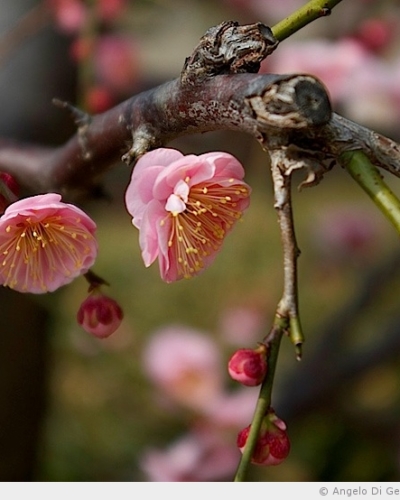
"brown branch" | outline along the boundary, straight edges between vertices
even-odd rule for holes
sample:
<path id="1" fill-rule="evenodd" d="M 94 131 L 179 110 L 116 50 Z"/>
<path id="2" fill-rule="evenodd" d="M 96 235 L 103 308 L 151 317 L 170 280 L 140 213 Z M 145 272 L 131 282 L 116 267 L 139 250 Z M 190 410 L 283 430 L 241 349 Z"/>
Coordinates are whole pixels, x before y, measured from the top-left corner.
<path id="1" fill-rule="evenodd" d="M 313 77 L 297 75 L 291 76 L 239 74 L 215 76 L 195 86 L 191 85 L 185 86 L 177 79 L 135 96 L 106 112 L 95 116 L 66 143 L 55 149 L 33 147 L 5 141 L 0 142 L 0 169 L 9 172 L 21 183 L 32 190 L 41 192 L 50 191 L 64 192 L 79 189 L 86 189 L 96 178 L 118 161 L 131 142 L 130 150 L 124 156 L 124 160 L 131 163 L 148 150 L 165 144 L 181 135 L 223 129 L 236 130 L 252 134 L 260 141 L 287 126 L 297 129 L 306 128 L 326 122 L 330 116 L 330 106 L 325 90 L 319 81 Z M 315 105 L 312 109 L 303 104 L 310 94 L 314 95 Z"/>
<path id="2" fill-rule="evenodd" d="M 293 343 L 296 347 L 296 353 L 299 360 L 301 357 L 301 346 L 304 339 L 301 328 L 298 310 L 298 295 L 297 262 L 300 252 L 296 241 L 291 200 L 291 178 L 290 167 L 288 167 L 284 151 L 280 150 L 275 150 L 271 152 L 271 166 L 274 189 L 275 207 L 278 213 L 278 220 L 280 228 L 283 248 L 283 268 L 284 276 L 282 297 L 277 307 L 276 316 L 287 320 L 288 328 L 290 337 Z"/>
<path id="3" fill-rule="evenodd" d="M 0 169 L 13 175 L 21 184 L 32 192 L 59 192 L 63 194 L 89 191 L 98 177 L 123 158 L 129 165 L 148 150 L 165 145 L 173 139 L 182 135 L 223 129 L 239 131 L 253 135 L 267 151 L 285 151 L 287 175 L 294 169 L 307 168 L 308 174 L 305 185 L 317 184 L 320 179 L 336 162 L 336 158 L 346 150 L 362 149 L 373 163 L 400 177 L 400 147 L 392 141 L 331 112 L 330 102 L 324 87 L 316 78 L 306 75 L 257 75 L 249 72 L 257 71 L 260 61 L 276 48 L 277 42 L 270 29 L 259 23 L 242 27 L 230 21 L 208 30 L 192 55 L 186 61 L 180 78 L 137 95 L 102 114 L 90 117 L 66 103 L 60 104 L 71 111 L 78 127 L 77 133 L 67 142 L 57 148 L 48 148 L 16 143 L 4 140 L 0 141 Z"/>

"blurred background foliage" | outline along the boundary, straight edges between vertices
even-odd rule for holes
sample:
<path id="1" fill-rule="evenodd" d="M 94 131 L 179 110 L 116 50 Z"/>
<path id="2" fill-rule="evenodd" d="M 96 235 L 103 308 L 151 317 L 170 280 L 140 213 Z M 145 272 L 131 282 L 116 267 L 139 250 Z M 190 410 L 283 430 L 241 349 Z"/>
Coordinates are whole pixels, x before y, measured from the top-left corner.
<path id="1" fill-rule="evenodd" d="M 0 461 L 0 480 L 87 481 L 140 481 L 153 479 L 142 463 L 149 449 L 165 449 L 201 419 L 194 409 L 163 400 L 144 368 L 143 353 L 155 330 L 175 323 L 199 330 L 213 339 L 224 364 L 237 346 L 221 334 L 221 321 L 240 308 L 258 313 L 259 338 L 248 336 L 249 348 L 267 332 L 282 290 L 281 246 L 266 155 L 253 138 L 223 131 L 181 138 L 170 145 L 190 154 L 222 149 L 236 155 L 246 168 L 246 179 L 253 189 L 251 206 L 230 236 L 212 267 L 195 279 L 169 284 L 161 282 L 156 264 L 146 270 L 141 260 L 137 234 L 124 207 L 123 194 L 131 174 L 125 165 L 117 165 L 102 181 L 110 199 L 85 201 L 82 206 L 97 221 L 100 253 L 94 270 L 112 284 L 107 292 L 120 302 L 126 315 L 122 327 L 104 342 L 90 337 L 76 324 L 76 311 L 86 296 L 87 283 L 81 278 L 50 296 L 24 297 L 3 289 L 5 309 L 1 325 L 0 441 L 3 452 Z M 400 248 L 398 235 L 347 174 L 339 169 L 328 173 L 319 186 L 294 193 L 295 222 L 301 254 L 299 262 L 300 308 L 306 340 L 302 362 L 297 363 L 289 340 L 284 340 L 277 370 L 274 409 L 287 423 L 293 448 L 289 457 L 280 467 L 253 468 L 251 481 L 380 481 L 400 479 L 400 308 Z M 0 0 L 0 60 L 0 135 L 50 144 L 62 143 L 74 130 L 69 118 L 50 104 L 53 96 L 101 108 L 178 75 L 183 62 L 206 29 L 225 20 L 273 24 L 303 2 L 291 0 L 281 2 L 261 1 L 137 0 L 125 3 L 123 12 L 107 23 L 96 24 L 95 36 L 131 36 L 132 54 L 129 84 L 115 85 L 91 51 L 90 56 L 91 73 L 83 75 L 82 60 L 71 57 L 71 47 L 77 39 L 76 33 L 61 27 L 53 4 L 24 0 Z M 349 118 L 364 118 L 363 124 L 400 140 L 397 124 L 400 113 L 400 79 L 399 8 L 396 1 L 343 1 L 330 17 L 314 23 L 282 45 L 282 49 L 314 42 L 309 60 L 323 66 L 336 109 Z M 344 45 L 337 56 L 323 55 L 315 47 L 328 43 L 335 47 L 346 42 L 358 47 L 359 60 Z M 29 28 L 10 40 L 9 34 L 24 17 L 44 6 Z M 364 85 L 355 93 L 349 68 L 359 68 L 364 68 Z M 99 99 L 84 99 L 83 94 L 96 86 L 106 90 Z M 386 180 L 395 192 L 400 193 L 399 180 L 385 173 Z M 279 48 L 266 71 L 282 64 Z M 208 480 L 231 480 L 233 473 L 211 476 Z M 229 441 L 234 448 L 238 428 L 229 430 Z M 226 391 L 238 390 L 224 374 Z M 342 74 L 342 87 L 338 92 L 337 80 Z M 301 173 L 295 177 L 296 185 L 302 181 Z"/>

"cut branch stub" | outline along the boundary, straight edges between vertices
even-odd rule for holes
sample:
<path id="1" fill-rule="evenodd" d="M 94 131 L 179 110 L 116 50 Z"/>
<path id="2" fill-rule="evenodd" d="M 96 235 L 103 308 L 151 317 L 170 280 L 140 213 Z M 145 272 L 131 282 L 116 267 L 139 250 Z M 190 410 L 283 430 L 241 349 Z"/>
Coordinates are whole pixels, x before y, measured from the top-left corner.
<path id="1" fill-rule="evenodd" d="M 261 23 L 239 26 L 236 22 L 228 21 L 209 29 L 202 38 L 190 57 L 186 59 L 181 75 L 181 81 L 182 85 L 200 83 L 206 79 L 218 75 L 240 73 L 258 73 L 261 61 L 274 51 L 278 44 L 270 28 Z"/>
<path id="2" fill-rule="evenodd" d="M 332 113 L 331 106 L 327 92 L 324 86 L 315 77 L 304 75 L 291 75 L 286 78 L 282 77 L 281 79 L 269 86 L 261 96 L 256 96 L 248 98 L 248 103 L 257 117 L 260 123 L 268 127 L 283 129 L 302 129 L 315 126 L 320 126 L 329 122 Z"/>

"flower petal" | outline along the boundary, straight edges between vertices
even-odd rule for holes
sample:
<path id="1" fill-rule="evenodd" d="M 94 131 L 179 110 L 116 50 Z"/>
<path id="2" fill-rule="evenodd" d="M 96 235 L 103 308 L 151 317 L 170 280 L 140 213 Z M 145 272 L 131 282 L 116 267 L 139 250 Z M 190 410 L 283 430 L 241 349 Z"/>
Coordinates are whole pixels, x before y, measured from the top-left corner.
<path id="1" fill-rule="evenodd" d="M 59 194 L 48 194 L 27 198 L 10 205 L 0 219 L 0 284 L 7 286 L 21 292 L 39 293 L 50 292 L 70 282 L 76 277 L 84 273 L 92 266 L 97 255 L 97 242 L 94 236 L 96 225 L 83 211 L 73 205 L 62 203 Z"/>
<path id="2" fill-rule="evenodd" d="M 164 231 L 169 229 L 163 227 L 162 221 L 165 216 L 165 212 L 164 208 L 158 200 L 152 200 L 148 205 L 141 222 L 141 226 L 139 236 L 139 242 L 142 252 L 142 256 L 145 266 L 148 267 L 153 263 L 158 256 L 159 252 L 160 236 L 159 232 L 161 227 Z"/>

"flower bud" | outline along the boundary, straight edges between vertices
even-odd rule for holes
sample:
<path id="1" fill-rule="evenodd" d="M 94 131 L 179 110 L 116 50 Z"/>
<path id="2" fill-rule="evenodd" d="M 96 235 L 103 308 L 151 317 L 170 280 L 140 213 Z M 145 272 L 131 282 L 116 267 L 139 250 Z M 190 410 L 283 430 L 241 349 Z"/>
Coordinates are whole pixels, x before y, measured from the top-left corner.
<path id="1" fill-rule="evenodd" d="M 240 349 L 233 354 L 228 364 L 228 371 L 232 379 L 237 381 L 247 386 L 255 386 L 260 384 L 264 380 L 267 370 L 266 351 L 266 347 L 264 344 L 260 344 L 258 348 L 254 349 Z"/>
<path id="2" fill-rule="evenodd" d="M 290 442 L 286 432 L 286 424 L 276 416 L 271 409 L 264 418 L 261 426 L 260 433 L 252 456 L 251 463 L 259 465 L 278 465 L 288 456 L 290 449 Z M 237 444 L 242 454 L 247 441 L 251 426 L 248 426 L 238 434 Z"/>
<path id="3" fill-rule="evenodd" d="M 113 299 L 98 292 L 96 292 L 91 294 L 88 298 L 84 300 L 79 309 L 77 315 L 77 320 L 84 330 L 99 338 L 107 338 L 117 330 L 120 325 L 123 318 L 123 311 L 117 302 Z"/>

